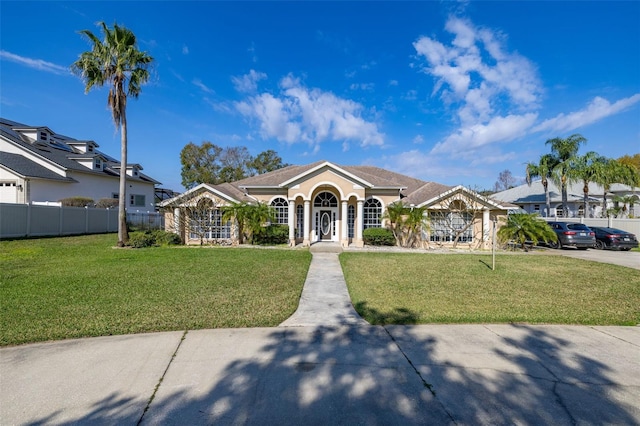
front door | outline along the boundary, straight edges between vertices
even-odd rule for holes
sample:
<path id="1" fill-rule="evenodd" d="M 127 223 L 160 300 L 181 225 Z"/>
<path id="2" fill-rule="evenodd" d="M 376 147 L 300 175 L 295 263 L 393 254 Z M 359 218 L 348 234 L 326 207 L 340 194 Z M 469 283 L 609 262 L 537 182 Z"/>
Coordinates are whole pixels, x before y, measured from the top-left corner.
<path id="1" fill-rule="evenodd" d="M 331 211 L 320 211 L 320 240 L 331 240 L 332 236 L 332 230 Z"/>

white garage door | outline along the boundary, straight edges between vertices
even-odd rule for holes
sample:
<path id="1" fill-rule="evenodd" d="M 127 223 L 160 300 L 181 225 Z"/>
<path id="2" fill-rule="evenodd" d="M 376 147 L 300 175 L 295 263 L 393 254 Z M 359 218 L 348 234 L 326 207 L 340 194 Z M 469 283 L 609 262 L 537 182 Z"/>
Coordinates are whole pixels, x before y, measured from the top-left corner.
<path id="1" fill-rule="evenodd" d="M 0 203 L 17 203 L 17 187 L 15 182 L 0 182 Z"/>

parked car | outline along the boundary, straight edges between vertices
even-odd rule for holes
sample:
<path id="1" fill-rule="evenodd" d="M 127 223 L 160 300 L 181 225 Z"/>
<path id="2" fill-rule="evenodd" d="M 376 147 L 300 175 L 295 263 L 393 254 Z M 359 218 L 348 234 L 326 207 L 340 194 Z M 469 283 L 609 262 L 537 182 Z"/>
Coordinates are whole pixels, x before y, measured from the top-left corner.
<path id="1" fill-rule="evenodd" d="M 630 250 L 639 246 L 638 240 L 634 234 L 616 228 L 600 227 L 589 227 L 595 232 L 596 242 L 595 248 L 600 249 L 616 249 L 626 251 Z"/>
<path id="2" fill-rule="evenodd" d="M 555 231 L 558 237 L 558 243 L 551 243 L 551 247 L 556 248 L 561 248 L 567 246 L 571 246 L 583 250 L 595 247 L 596 241 L 595 232 L 585 225 L 580 223 L 564 222 L 549 222 L 549 226 Z"/>

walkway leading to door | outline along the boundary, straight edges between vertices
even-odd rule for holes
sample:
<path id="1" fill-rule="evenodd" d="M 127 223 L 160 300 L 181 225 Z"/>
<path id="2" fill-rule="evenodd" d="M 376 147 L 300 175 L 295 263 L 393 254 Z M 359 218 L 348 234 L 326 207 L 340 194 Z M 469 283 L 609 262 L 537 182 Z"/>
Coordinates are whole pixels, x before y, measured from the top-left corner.
<path id="1" fill-rule="evenodd" d="M 337 256 L 342 250 L 338 243 L 316 243 L 309 248 L 313 256 L 297 310 L 292 316 L 279 325 L 283 327 L 318 326 L 359 325 L 369 325 L 366 321 L 360 317 L 352 306 L 340 264 Z"/>

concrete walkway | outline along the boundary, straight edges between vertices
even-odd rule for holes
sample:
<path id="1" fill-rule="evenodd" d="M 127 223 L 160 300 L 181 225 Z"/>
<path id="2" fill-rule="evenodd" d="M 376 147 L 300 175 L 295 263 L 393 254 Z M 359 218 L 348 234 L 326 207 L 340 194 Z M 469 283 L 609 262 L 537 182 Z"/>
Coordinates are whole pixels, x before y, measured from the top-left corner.
<path id="1" fill-rule="evenodd" d="M 304 285 L 298 308 L 294 314 L 280 325 L 284 327 L 317 326 L 362 325 L 369 325 L 366 321 L 359 316 L 352 305 L 340 264 L 337 256 L 342 250 L 338 244 L 332 243 L 316 243 L 309 248 L 313 256 Z"/>

